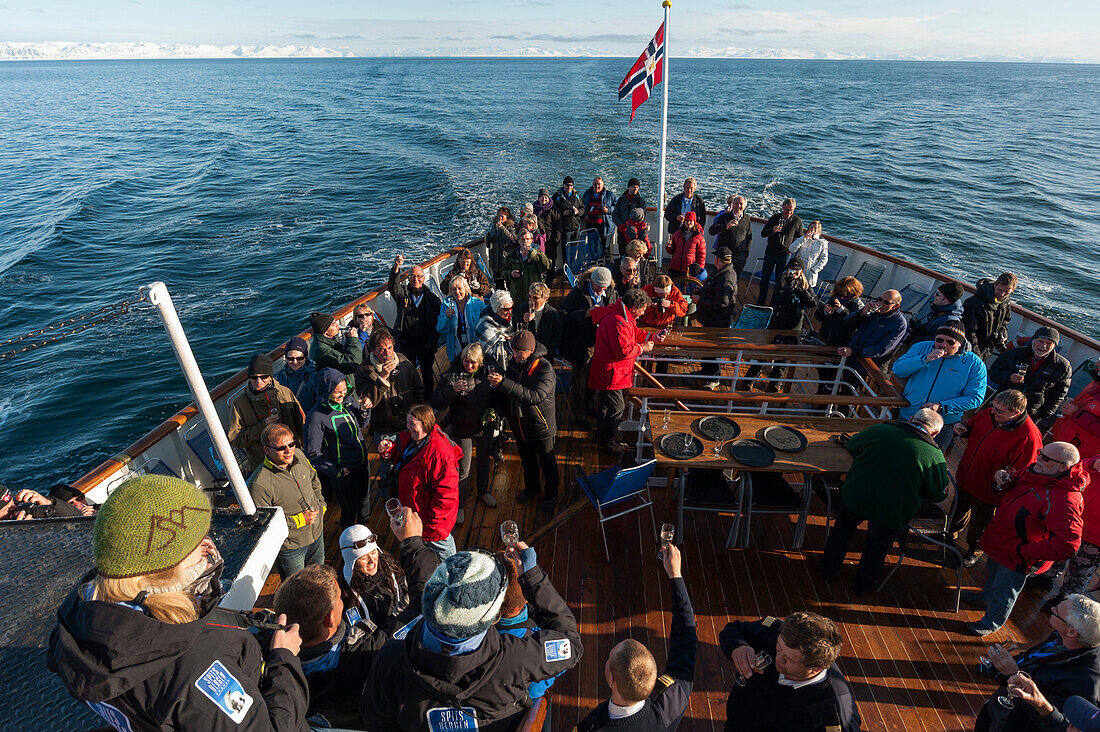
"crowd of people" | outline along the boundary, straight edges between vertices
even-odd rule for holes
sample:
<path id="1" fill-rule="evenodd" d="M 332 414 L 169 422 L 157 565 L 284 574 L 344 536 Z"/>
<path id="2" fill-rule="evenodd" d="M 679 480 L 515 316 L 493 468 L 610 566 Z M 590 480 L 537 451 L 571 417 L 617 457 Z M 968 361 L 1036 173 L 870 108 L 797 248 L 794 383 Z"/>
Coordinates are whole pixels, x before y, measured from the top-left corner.
<path id="1" fill-rule="evenodd" d="M 456 545 L 454 533 L 472 499 L 496 507 L 490 476 L 509 434 L 522 467 L 523 487 L 515 499 L 553 515 L 560 492 L 555 359 L 569 362 L 565 404 L 576 430 L 592 430 L 602 453 L 621 455 L 620 427 L 636 363 L 689 314 L 702 326 L 731 327 L 744 296 L 739 289 L 753 239 L 744 196 L 733 195 L 707 228 L 707 209 L 692 177 L 663 210 L 669 239 L 651 242 L 638 178 L 617 199 L 599 177 L 581 194 L 569 176 L 552 196 L 545 188 L 515 216 L 502 206 L 486 234 L 487 262 L 462 248 L 434 291 L 425 270 L 396 256 L 386 285 L 396 310 L 389 324 L 362 303 L 346 329 L 329 313 L 310 314 L 311 339 L 290 338 L 280 370 L 262 353 L 249 361 L 247 384 L 230 405 L 229 439 L 243 453 L 255 503 L 282 507 L 289 531 L 274 566 L 282 581 L 274 601 L 278 621 L 256 635 L 202 621 L 220 599 L 220 555 L 208 537 L 211 505 L 188 483 L 155 475 L 132 479 L 112 492 L 93 529 L 95 569 L 64 603 L 50 645 L 50 663 L 72 692 L 116 728 L 309 729 L 309 724 L 372 730 L 508 730 L 584 652 L 574 616 L 522 540 L 500 554 Z M 1100 561 L 1100 406 L 1100 380 L 1063 408 L 1072 369 L 1058 351 L 1059 331 L 1043 326 L 1013 348 L 1006 329 L 1015 275 L 981 280 L 970 298 L 959 283 L 943 283 L 916 314 L 903 313 L 896 289 L 866 301 L 860 281 L 839 278 L 824 298 L 817 293 L 829 252 L 820 220 L 805 226 L 788 198 L 763 226 L 765 245 L 758 303 L 772 306 L 771 328 L 813 335 L 860 371 L 858 356 L 892 368 L 905 382 L 900 420 L 873 425 L 846 441 L 853 460 L 820 565 L 826 580 L 837 580 L 858 526 L 868 524 L 854 584 L 857 595 L 876 591 L 888 552 L 924 503 L 939 503 L 954 519 L 945 536 L 969 567 L 986 558 L 986 585 L 962 598 L 986 613 L 962 630 L 983 637 L 1003 626 L 1028 580 L 1060 571 L 1061 582 L 1046 604 L 1054 633 L 1044 643 L 1015 656 L 995 645 L 988 673 L 1026 702 L 1007 712 L 987 703 L 978 729 L 1064 729 L 1100 699 L 1100 605 L 1085 595 Z M 719 639 L 738 681 L 729 694 L 726 730 L 858 730 L 862 722 L 837 661 L 843 641 L 834 623 L 818 614 L 797 612 L 785 618 L 729 623 Z M 670 582 L 672 618 L 668 662 L 660 675 L 651 651 L 630 639 L 612 647 L 604 667 L 608 698 L 583 719 L 578 729 L 676 729 L 691 697 L 698 641 L 678 548 L 666 546 L 661 559 Z M 595 231 L 606 252 L 618 241 L 618 259 L 583 271 L 556 307 L 550 303 L 551 281 L 580 230 Z M 323 532 L 328 498 L 340 505 L 340 567 L 326 567 Z M 391 556 L 369 526 L 372 505 L 384 500 L 398 549 Z M 58 512 L 93 513 L 63 492 L 49 498 L 22 492 L 18 504 L 48 503 Z M 752 367 L 735 388 L 769 387 L 774 368 Z M 968 438 L 953 481 L 945 457 L 956 437 Z M 667 273 L 651 265 L 654 245 L 670 254 Z M 689 275 L 703 284 L 687 298 L 679 285 Z M 701 374 L 717 378 L 718 364 L 703 363 Z M 1041 438 L 1061 413 L 1052 442 Z M 155 638 L 137 650 L 133 638 Z"/>

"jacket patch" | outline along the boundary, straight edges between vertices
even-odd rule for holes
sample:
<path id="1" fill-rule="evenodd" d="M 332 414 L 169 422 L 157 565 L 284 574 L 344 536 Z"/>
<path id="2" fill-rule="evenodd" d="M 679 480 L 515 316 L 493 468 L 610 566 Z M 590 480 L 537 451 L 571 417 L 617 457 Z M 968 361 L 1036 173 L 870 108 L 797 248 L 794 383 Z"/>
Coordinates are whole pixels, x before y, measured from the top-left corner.
<path id="1" fill-rule="evenodd" d="M 134 732 L 129 719 L 123 712 L 110 704 L 103 702 L 96 702 L 86 701 L 89 707 L 106 721 L 118 732 Z"/>
<path id="2" fill-rule="evenodd" d="M 475 714 L 475 710 L 471 707 L 465 707 L 458 709 L 447 707 L 429 709 L 426 714 L 428 729 L 432 732 L 459 732 L 467 730 L 477 730 L 478 726 Z"/>
<path id="3" fill-rule="evenodd" d="M 208 698 L 231 719 L 237 724 L 241 723 L 254 701 L 252 697 L 247 694 L 240 683 L 220 661 L 215 660 L 210 666 L 195 682 L 195 687 Z"/>
<path id="4" fill-rule="evenodd" d="M 553 662 L 569 660 L 572 656 L 571 642 L 567 639 L 561 639 L 557 640 L 549 640 L 544 642 L 545 658 L 546 662 Z"/>

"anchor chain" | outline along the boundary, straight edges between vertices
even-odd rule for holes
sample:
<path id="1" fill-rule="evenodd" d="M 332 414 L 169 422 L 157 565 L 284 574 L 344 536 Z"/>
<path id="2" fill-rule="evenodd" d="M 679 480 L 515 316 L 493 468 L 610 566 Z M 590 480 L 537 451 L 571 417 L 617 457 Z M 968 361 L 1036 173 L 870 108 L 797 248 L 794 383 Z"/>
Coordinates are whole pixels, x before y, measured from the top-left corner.
<path id="1" fill-rule="evenodd" d="M 18 354 L 34 350 L 45 345 L 59 341 L 103 323 L 108 322 L 128 313 L 139 304 L 148 301 L 147 296 L 143 295 L 136 300 L 126 300 L 99 308 L 25 334 L 0 342 L 0 349 L 12 346 L 20 346 L 14 349 L 0 352 L 0 360 L 11 358 Z"/>

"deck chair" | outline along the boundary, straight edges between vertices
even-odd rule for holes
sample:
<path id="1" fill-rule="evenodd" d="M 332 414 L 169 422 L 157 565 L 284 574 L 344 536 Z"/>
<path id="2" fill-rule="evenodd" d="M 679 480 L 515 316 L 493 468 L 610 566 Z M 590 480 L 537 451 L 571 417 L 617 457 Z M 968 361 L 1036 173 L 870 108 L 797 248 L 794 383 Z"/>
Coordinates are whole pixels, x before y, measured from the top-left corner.
<path id="1" fill-rule="evenodd" d="M 931 294 L 912 285 L 907 285 L 900 291 L 901 299 L 901 311 L 906 313 L 913 314 L 920 308 Z"/>
<path id="2" fill-rule="evenodd" d="M 607 561 L 610 559 L 604 523 L 620 516 L 648 507 L 654 532 L 654 541 L 658 539 L 648 482 L 657 464 L 655 458 L 630 468 L 613 467 L 591 476 L 587 475 L 578 464 L 575 469 L 575 480 L 596 508 Z M 623 503 L 636 499 L 629 507 L 623 508 Z M 616 513 L 604 514 L 608 508 Z"/>
<path id="3" fill-rule="evenodd" d="M 848 255 L 838 255 L 830 252 L 828 261 L 825 266 L 819 274 L 818 283 L 815 288 L 815 292 L 819 299 L 823 298 L 839 278 L 840 273 L 845 265 Z"/>
<path id="4" fill-rule="evenodd" d="M 960 604 L 962 587 L 962 553 L 948 538 L 948 529 L 952 524 L 957 504 L 958 487 L 953 476 L 949 472 L 949 478 L 955 490 L 956 499 L 951 504 L 946 514 L 937 504 L 925 502 L 914 518 L 910 522 L 898 543 L 898 559 L 879 584 L 876 591 L 881 591 L 900 566 L 911 549 L 910 542 L 914 540 L 931 545 L 931 551 L 920 558 L 925 559 L 932 563 L 950 568 L 951 564 L 946 561 L 949 557 L 953 559 L 956 576 L 955 600 L 953 612 L 958 613 Z"/>
<path id="5" fill-rule="evenodd" d="M 739 532 L 743 495 L 743 482 L 739 473 L 734 471 L 732 477 L 727 478 L 724 471 L 717 469 L 693 468 L 682 472 L 677 485 L 677 536 L 684 537 L 684 512 L 689 511 L 698 511 L 716 513 L 733 517 L 733 523 L 727 538 L 726 548 L 733 548 Z"/>
<path id="6" fill-rule="evenodd" d="M 788 483 L 781 473 L 754 471 L 747 482 L 744 501 L 744 536 L 742 545 L 748 547 L 751 536 L 752 520 L 755 514 L 798 514 L 798 520 L 792 540 L 792 549 L 800 550 L 807 523 L 810 499 L 813 493 L 809 486 L 805 486 L 800 490 Z"/>
<path id="7" fill-rule="evenodd" d="M 747 304 L 743 306 L 736 322 L 733 327 L 737 329 L 766 329 L 769 325 L 773 310 L 771 307 Z"/>
<path id="8" fill-rule="evenodd" d="M 563 265 L 563 271 L 570 288 L 575 287 L 577 282 L 577 278 L 572 269 L 568 263 Z"/>
<path id="9" fill-rule="evenodd" d="M 491 282 L 494 278 L 493 274 L 484 259 L 480 253 L 476 253 L 476 262 L 478 267 L 486 276 Z"/>
<path id="10" fill-rule="evenodd" d="M 574 272 L 581 272 L 588 268 L 588 255 L 586 243 L 583 239 L 576 239 L 565 243 L 565 264 L 569 266 Z"/>
<path id="11" fill-rule="evenodd" d="M 884 274 L 886 269 L 885 265 L 874 262 L 868 261 L 862 263 L 854 277 L 863 285 L 865 295 L 869 298 Z"/>
<path id="12" fill-rule="evenodd" d="M 228 477 L 223 463 L 216 451 L 208 429 L 204 425 L 201 430 L 194 430 L 184 436 L 184 440 L 203 466 L 216 482 L 228 481 Z M 247 456 L 243 450 L 234 447 L 233 452 L 238 464 L 243 464 Z"/>

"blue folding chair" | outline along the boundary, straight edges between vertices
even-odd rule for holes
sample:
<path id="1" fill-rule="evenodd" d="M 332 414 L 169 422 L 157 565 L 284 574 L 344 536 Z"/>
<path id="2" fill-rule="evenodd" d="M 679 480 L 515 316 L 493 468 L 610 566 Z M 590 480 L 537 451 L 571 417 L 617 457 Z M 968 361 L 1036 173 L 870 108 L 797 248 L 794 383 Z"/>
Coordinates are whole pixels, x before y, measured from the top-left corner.
<path id="1" fill-rule="evenodd" d="M 610 559 L 604 523 L 620 516 L 648 507 L 656 541 L 657 533 L 648 482 L 658 462 L 654 458 L 634 467 L 622 469 L 617 467 L 611 468 L 591 476 L 586 475 L 580 466 L 576 466 L 575 480 L 596 508 L 607 561 Z M 631 499 L 636 499 L 636 503 L 620 510 L 622 504 Z M 618 512 L 606 516 L 604 511 L 609 508 Z"/>
<path id="2" fill-rule="evenodd" d="M 208 430 L 204 427 L 201 431 L 185 436 L 185 441 L 207 471 L 217 481 L 227 481 L 228 477 L 223 463 L 216 451 Z M 243 463 L 247 456 L 245 452 L 239 448 L 233 447 L 233 453 L 239 465 Z"/>
<path id="3" fill-rule="evenodd" d="M 736 322 L 733 327 L 737 329 L 767 329 L 773 312 L 773 308 L 751 304 L 747 304 L 743 306 Z"/>
<path id="4" fill-rule="evenodd" d="M 886 269 L 885 265 L 869 261 L 865 261 L 860 267 L 855 275 L 855 279 L 861 282 L 863 286 L 865 296 L 870 297 L 878 283 L 884 274 Z"/>
<path id="5" fill-rule="evenodd" d="M 490 270 L 484 259 L 480 253 L 476 253 L 476 263 L 479 268 L 486 276 L 491 282 L 494 277 L 493 273 Z"/>
<path id="6" fill-rule="evenodd" d="M 571 268 L 574 272 L 582 271 L 587 268 L 588 262 L 587 254 L 588 255 L 586 242 L 583 240 L 574 240 L 566 243 L 565 248 L 565 264 Z"/>
<path id="7" fill-rule="evenodd" d="M 831 288 L 839 278 L 840 273 L 845 265 L 848 255 L 837 255 L 830 251 L 828 260 L 825 266 L 819 274 L 818 281 L 815 291 L 819 299 L 823 297 Z"/>
<path id="8" fill-rule="evenodd" d="M 571 288 L 576 287 L 577 279 L 572 269 L 568 263 L 563 265 L 563 270 L 568 283 Z"/>
<path id="9" fill-rule="evenodd" d="M 927 299 L 931 293 L 920 289 L 912 285 L 907 285 L 900 291 L 901 297 L 901 311 L 906 313 L 913 314 Z"/>
<path id="10" fill-rule="evenodd" d="M 445 298 L 445 297 L 441 290 L 439 285 L 433 277 L 429 274 L 426 275 L 425 280 L 429 290 L 442 302 Z"/>

